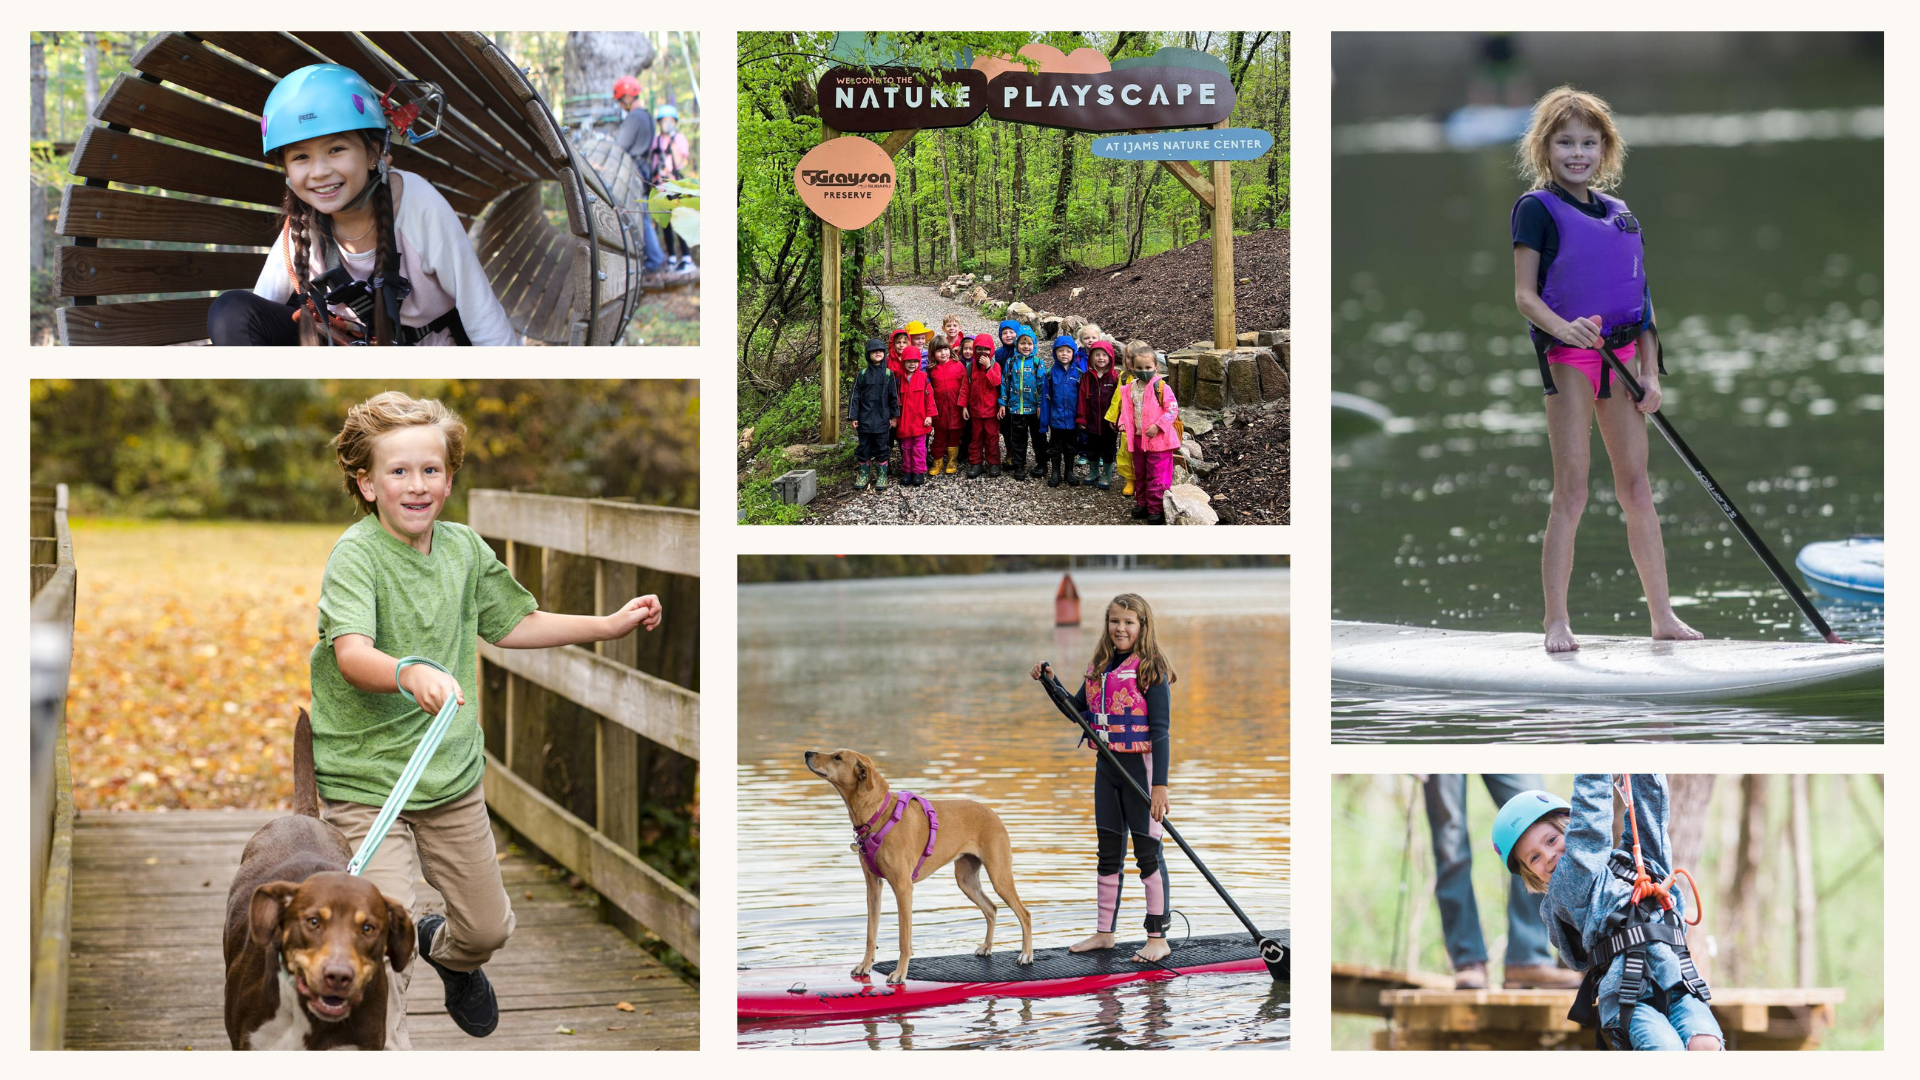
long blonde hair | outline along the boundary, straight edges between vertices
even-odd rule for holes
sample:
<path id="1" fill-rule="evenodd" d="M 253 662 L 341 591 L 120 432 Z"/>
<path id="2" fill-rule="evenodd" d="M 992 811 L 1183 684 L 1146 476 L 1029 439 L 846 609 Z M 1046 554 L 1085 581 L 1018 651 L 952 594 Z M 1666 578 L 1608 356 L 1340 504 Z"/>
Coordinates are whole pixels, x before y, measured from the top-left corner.
<path id="1" fill-rule="evenodd" d="M 457 475 L 464 459 L 464 439 L 467 429 L 463 421 L 440 401 L 415 399 L 398 391 L 387 391 L 351 407 L 341 431 L 330 443 L 335 449 L 345 488 L 364 514 L 375 513 L 375 504 L 362 496 L 356 480 L 362 472 L 370 473 L 374 464 L 374 444 L 379 437 L 404 427 L 430 425 L 439 428 L 445 441 L 448 476 Z"/>
<path id="2" fill-rule="evenodd" d="M 1170 684 L 1178 680 L 1171 664 L 1160 650 L 1157 641 L 1157 624 L 1145 599 L 1137 594 L 1127 593 L 1116 596 L 1106 608 L 1108 614 L 1115 607 L 1135 612 L 1142 627 L 1132 653 L 1138 660 L 1136 683 L 1142 691 L 1162 683 Z M 1097 678 L 1105 673 L 1117 652 L 1109 634 L 1103 630 L 1100 640 L 1088 669 L 1087 679 Z"/>
<path id="3" fill-rule="evenodd" d="M 1627 149 L 1614 123 L 1609 104 L 1596 95 L 1564 85 L 1547 92 L 1534 106 L 1529 127 L 1518 143 L 1515 161 L 1519 172 L 1533 190 L 1546 188 L 1553 180 L 1548 155 L 1548 145 L 1554 134 L 1569 123 L 1585 123 L 1602 135 L 1604 148 L 1601 160 L 1594 170 L 1588 188 L 1603 192 L 1617 187 L 1622 182 Z"/>

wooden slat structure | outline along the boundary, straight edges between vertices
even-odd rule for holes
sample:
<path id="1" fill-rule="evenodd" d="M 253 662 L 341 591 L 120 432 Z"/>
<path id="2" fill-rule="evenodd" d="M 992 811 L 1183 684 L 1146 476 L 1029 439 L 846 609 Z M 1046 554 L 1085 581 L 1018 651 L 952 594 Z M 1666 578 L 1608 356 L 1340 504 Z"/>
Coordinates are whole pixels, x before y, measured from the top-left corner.
<path id="1" fill-rule="evenodd" d="M 221 940 L 227 891 L 247 838 L 276 814 L 267 811 L 89 812 L 80 818 L 74 832 L 74 918 L 66 1045 L 67 1049 L 225 1050 Z M 699 992 L 598 916 L 592 896 L 569 887 L 563 875 L 509 849 L 497 833 L 503 878 L 516 913 L 516 933 L 486 967 L 502 1009 L 499 1028 L 484 1040 L 461 1034 L 443 1010 L 439 981 L 423 968 L 415 970 L 407 1027 L 418 1050 L 596 1050 L 697 1049 Z M 440 897 L 424 881 L 416 882 L 422 912 L 445 911 Z"/>
<path id="2" fill-rule="evenodd" d="M 1375 1050 L 1481 1050 L 1594 1049 L 1594 1030 L 1582 1028 L 1565 1018 L 1576 992 L 1568 990 L 1499 990 L 1403 989 L 1381 991 L 1380 1002 L 1392 1014 L 1388 1028 L 1374 1033 Z M 1710 1006 L 1724 1033 L 1730 1050 L 1815 1050 L 1834 1021 L 1834 1007 L 1846 998 L 1842 988 L 1713 988 Z"/>
<path id="3" fill-rule="evenodd" d="M 394 165 L 431 181 L 465 223 L 516 331 L 551 344 L 617 344 L 641 297 L 640 270 L 644 257 L 637 208 L 642 188 L 631 158 L 602 136 L 569 137 L 515 63 L 479 32 L 161 32 L 132 59 L 138 76 L 118 75 L 93 114 L 106 126 L 88 128 L 75 145 L 68 170 L 85 181 L 64 191 L 57 230 L 74 241 L 56 251 L 58 293 L 73 302 L 57 312 L 62 341 L 68 345 L 177 344 L 204 340 L 211 292 L 252 286 L 279 227 L 277 211 L 285 190 L 282 173 L 260 160 L 259 115 L 277 79 L 306 64 L 331 61 L 354 69 L 377 88 L 415 77 L 439 84 L 448 102 L 438 135 L 416 146 L 395 143 Z M 564 232 L 549 226 L 540 191 L 548 181 L 561 187 L 568 225 Z"/>
<path id="4" fill-rule="evenodd" d="M 31 655 L 32 659 L 30 881 L 31 985 L 30 1047 L 37 1050 L 62 1047 L 67 1020 L 67 992 L 69 976 L 69 934 L 73 888 L 72 861 L 74 816 L 71 773 L 65 732 L 66 698 L 78 580 L 68 522 L 67 487 L 62 484 L 53 489 L 35 488 L 31 494 Z"/>
<path id="5" fill-rule="evenodd" d="M 1381 992 L 1385 990 L 1412 989 L 1450 990 L 1453 985 L 1452 977 L 1443 974 L 1405 970 L 1361 964 L 1334 963 L 1332 975 L 1332 1010 L 1337 1013 L 1361 1014 L 1390 1017 L 1392 1010 L 1381 1002 Z"/>
<path id="6" fill-rule="evenodd" d="M 606 614 L 649 590 L 661 595 L 667 619 L 659 631 L 584 648 L 509 650 L 482 642 L 481 719 L 487 742 L 486 798 L 494 814 L 604 897 L 614 911 L 699 963 L 699 900 L 638 856 L 648 777 L 684 776 L 684 783 L 667 785 L 690 799 L 700 751 L 697 681 L 699 516 L 694 511 L 481 489 L 470 493 L 468 524 L 484 538 L 504 544 L 504 561 L 547 611 Z"/>

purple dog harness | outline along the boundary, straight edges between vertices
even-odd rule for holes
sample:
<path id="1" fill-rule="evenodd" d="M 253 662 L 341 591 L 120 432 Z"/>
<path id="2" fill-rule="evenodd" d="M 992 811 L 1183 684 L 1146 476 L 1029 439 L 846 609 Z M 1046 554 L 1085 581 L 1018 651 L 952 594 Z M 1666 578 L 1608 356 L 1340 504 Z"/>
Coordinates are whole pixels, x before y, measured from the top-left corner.
<path id="1" fill-rule="evenodd" d="M 909 802 L 919 802 L 926 816 L 929 828 L 929 835 L 925 849 L 913 872 L 911 881 L 918 881 L 925 863 L 933 852 L 939 828 L 938 817 L 930 801 L 910 791 L 901 791 L 893 794 L 891 815 L 885 802 L 865 825 L 855 826 L 857 840 L 856 847 L 867 870 L 876 878 L 883 877 L 877 863 L 877 853 L 889 833 L 901 820 Z M 887 820 L 874 831 L 884 816 Z"/>

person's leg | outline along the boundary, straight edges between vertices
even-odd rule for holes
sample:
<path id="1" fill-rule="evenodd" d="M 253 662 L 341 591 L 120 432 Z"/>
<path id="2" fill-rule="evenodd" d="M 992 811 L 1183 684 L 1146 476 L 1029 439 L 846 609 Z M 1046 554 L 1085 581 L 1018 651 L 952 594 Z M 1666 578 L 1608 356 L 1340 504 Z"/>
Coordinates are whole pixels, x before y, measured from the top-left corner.
<path id="1" fill-rule="evenodd" d="M 1430 774 L 1422 786 L 1435 864 L 1435 897 L 1439 907 L 1445 944 L 1454 970 L 1485 964 L 1487 956 L 1471 880 L 1471 850 L 1465 813 L 1466 783 L 1465 774 Z"/>
<path id="2" fill-rule="evenodd" d="M 1143 925 L 1149 940 L 1138 956 L 1150 961 L 1163 960 L 1170 950 L 1165 939 L 1170 921 L 1170 887 L 1164 857 L 1164 831 L 1161 823 L 1152 819 L 1149 801 L 1141 797 L 1131 784 L 1122 790 L 1136 862 L 1146 902 L 1146 915 Z M 1151 791 L 1153 757 L 1149 754 L 1127 755 L 1121 759 L 1127 771 L 1140 786 Z"/>
<path id="3" fill-rule="evenodd" d="M 986 462 L 997 474 L 1002 461 L 1000 434 L 1000 420 L 991 416 L 984 419 L 975 434 L 976 444 L 984 438 L 985 444 L 984 451 Z"/>
<path id="4" fill-rule="evenodd" d="M 1652 500 L 1648 468 L 1648 445 L 1646 416 L 1638 411 L 1630 395 L 1622 392 L 1596 403 L 1600 431 L 1612 465 L 1616 493 L 1627 527 L 1630 552 L 1648 602 L 1652 637 L 1657 640 L 1694 640 L 1704 636 L 1679 619 L 1671 607 L 1666 567 L 1666 557 L 1658 516 Z"/>
<path id="5" fill-rule="evenodd" d="M 1707 1003 L 1677 988 L 1671 995 L 1672 1000 L 1667 1017 L 1688 1051 L 1715 1051 L 1724 1049 L 1724 1034 Z"/>
<path id="6" fill-rule="evenodd" d="M 1543 543 L 1542 578 L 1545 606 L 1543 623 L 1546 649 L 1551 652 L 1572 651 L 1578 647 L 1571 630 L 1568 602 L 1576 533 L 1587 501 L 1590 439 L 1594 408 L 1585 375 L 1566 365 L 1553 365 L 1560 369 L 1554 379 L 1561 392 L 1545 397 L 1549 441 L 1554 477 L 1550 512 Z"/>
<path id="7" fill-rule="evenodd" d="M 1028 439 L 1034 447 L 1035 462 L 1030 475 L 1036 478 L 1044 476 L 1049 443 L 1046 432 L 1040 423 L 1039 415 L 1036 413 L 1024 418 L 1028 428 Z"/>
<path id="8" fill-rule="evenodd" d="M 1518 875 L 1509 874 L 1507 911 L 1508 931 L 1504 962 L 1507 967 L 1552 967 L 1554 963 L 1545 926 L 1540 914 L 1541 896 L 1528 891 Z M 1543 782 L 1539 774 L 1482 774 L 1482 779 L 1496 807 L 1504 806 L 1509 799 L 1524 791 L 1541 789 Z M 1568 972 L 1574 986 L 1578 985 L 1578 973 Z M 1464 778 L 1461 792 L 1464 798 Z"/>
<path id="9" fill-rule="evenodd" d="M 1658 1008 L 1655 999 L 1644 994 L 1633 1012 L 1628 1033 L 1633 1050 L 1647 1051 L 1680 1051 L 1686 1049 L 1686 1043 L 1667 1016 Z"/>
<path id="10" fill-rule="evenodd" d="M 658 272 L 667 268 L 667 258 L 655 228 L 654 214 L 650 210 L 643 213 L 640 231 L 643 235 L 644 249 L 643 272 Z"/>
<path id="11" fill-rule="evenodd" d="M 416 855 L 415 837 L 406 814 L 395 820 L 376 853 L 362 872 L 362 876 L 391 899 L 405 907 L 417 922 L 415 882 L 420 876 Z M 412 1050 L 405 1015 L 411 976 L 418 966 L 417 961 L 398 973 L 389 969 L 385 1048 L 389 1050 Z M 339 829 L 346 837 L 350 847 L 357 851 L 379 813 L 380 807 L 350 802 L 322 799 L 321 818 Z"/>
<path id="12" fill-rule="evenodd" d="M 1027 430 L 1024 417 L 1010 413 L 1002 421 L 1006 442 L 1006 459 L 1004 463 L 1011 471 L 1016 479 L 1022 477 L 1025 466 L 1027 439 Z"/>
<path id="13" fill-rule="evenodd" d="M 1122 870 L 1126 845 L 1125 820 L 1118 779 L 1103 758 L 1096 761 L 1094 780 L 1094 803 L 1097 840 L 1096 889 L 1096 927 L 1091 936 L 1069 947 L 1074 952 L 1111 948 L 1114 942 L 1123 879 Z"/>
<path id="14" fill-rule="evenodd" d="M 229 290 L 215 299 L 208 311 L 208 334 L 214 346 L 299 346 L 298 328 L 292 317 L 295 309 L 292 303 L 278 303 L 247 290 Z"/>
<path id="15" fill-rule="evenodd" d="M 458 971 L 471 971 L 484 965 L 509 939 L 517 922 L 502 882 L 494 837 L 480 785 L 447 805 L 410 814 L 425 877 L 447 900 L 447 924 L 435 938 L 428 955 L 442 966 Z"/>

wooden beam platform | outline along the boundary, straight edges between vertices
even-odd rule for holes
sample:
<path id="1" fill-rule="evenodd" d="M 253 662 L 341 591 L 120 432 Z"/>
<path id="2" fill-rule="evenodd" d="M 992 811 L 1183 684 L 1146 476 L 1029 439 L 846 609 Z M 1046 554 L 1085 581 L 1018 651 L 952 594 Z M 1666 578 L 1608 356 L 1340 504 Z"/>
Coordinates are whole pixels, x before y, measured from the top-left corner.
<path id="1" fill-rule="evenodd" d="M 1392 989 L 1380 992 L 1380 1004 L 1392 1013 L 1389 1028 L 1374 1034 L 1375 1050 L 1458 1050 L 1593 1049 L 1594 1033 L 1565 1019 L 1576 995 L 1570 990 L 1502 990 Z M 1846 997 L 1842 988 L 1714 988 L 1710 1006 L 1732 1050 L 1815 1050 L 1834 1021 L 1834 1007 Z"/>
<path id="2" fill-rule="evenodd" d="M 221 940 L 227 891 L 246 840 L 275 813 L 258 811 L 193 811 L 164 813 L 82 813 L 75 822 L 72 953 L 65 1044 L 68 1049 L 225 1050 Z M 499 996 L 502 1015 L 498 1029 L 484 1040 L 467 1037 L 445 1015 L 438 982 L 425 967 L 416 972 L 409 1004 L 409 1031 L 416 1050 L 589 1050 L 698 1049 L 698 992 L 597 916 L 593 893 L 570 889 L 563 878 L 525 855 L 509 854 L 497 830 L 503 877 L 518 920 L 513 938 L 486 968 Z M 422 881 L 418 914 L 444 910 L 442 898 Z M 633 1013 L 615 1008 L 619 1001 L 634 1005 Z"/>
<path id="3" fill-rule="evenodd" d="M 1381 1002 L 1381 992 L 1388 990 L 1415 989 L 1452 990 L 1453 977 L 1445 974 L 1404 970 L 1360 964 L 1336 963 L 1333 967 L 1332 1008 L 1334 1012 L 1390 1017 L 1392 1009 Z"/>

